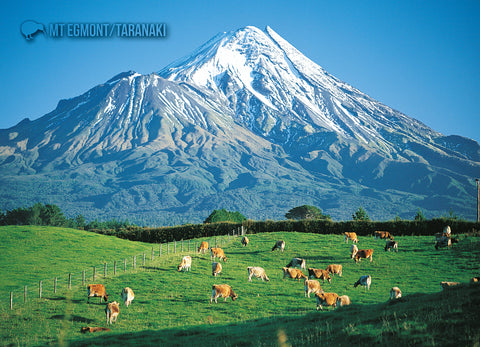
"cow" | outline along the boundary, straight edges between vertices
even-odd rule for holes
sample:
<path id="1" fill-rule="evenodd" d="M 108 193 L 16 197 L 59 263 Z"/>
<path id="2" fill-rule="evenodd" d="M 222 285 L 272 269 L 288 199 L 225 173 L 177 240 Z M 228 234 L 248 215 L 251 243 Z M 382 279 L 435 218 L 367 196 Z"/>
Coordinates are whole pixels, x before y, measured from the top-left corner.
<path id="1" fill-rule="evenodd" d="M 307 277 L 311 278 L 312 276 L 319 279 L 322 279 L 323 281 L 327 280 L 329 284 L 330 282 L 331 284 L 331 278 L 326 270 L 320 269 L 309 268 L 308 271 L 309 276 Z"/>
<path id="2" fill-rule="evenodd" d="M 448 289 L 448 288 L 459 285 L 461 283 L 457 282 L 453 282 L 443 281 L 440 283 L 441 285 L 442 290 Z"/>
<path id="3" fill-rule="evenodd" d="M 352 243 L 351 250 L 351 259 L 354 259 L 354 257 L 358 251 L 358 249 L 357 245 L 353 244 Z"/>
<path id="4" fill-rule="evenodd" d="M 222 270 L 222 266 L 221 263 L 217 262 L 213 262 L 212 265 L 212 275 L 216 277 L 216 276 L 220 274 Z"/>
<path id="5" fill-rule="evenodd" d="M 178 265 L 177 269 L 179 272 L 183 270 L 186 271 L 190 271 L 191 269 L 192 260 L 191 256 L 184 256 L 181 261 L 182 262 Z"/>
<path id="6" fill-rule="evenodd" d="M 390 300 L 397 299 L 401 298 L 402 296 L 401 290 L 397 287 L 392 287 L 390 291 Z"/>
<path id="7" fill-rule="evenodd" d="M 123 288 L 121 293 L 121 297 L 127 307 L 130 305 L 134 298 L 134 293 L 132 289 L 128 287 L 124 287 L 126 288 Z"/>
<path id="8" fill-rule="evenodd" d="M 310 293 L 314 293 L 314 294 L 323 292 L 322 287 L 321 289 L 320 283 L 316 280 L 311 280 L 305 279 L 304 282 L 305 296 L 306 298 L 308 294 L 308 298 L 310 298 Z"/>
<path id="9" fill-rule="evenodd" d="M 88 294 L 87 302 L 89 303 L 90 296 L 91 297 L 100 297 L 100 303 L 102 302 L 102 298 L 106 303 L 108 300 L 108 295 L 106 292 L 105 286 L 102 284 L 89 284 L 87 287 L 87 296 Z"/>
<path id="10" fill-rule="evenodd" d="M 471 284 L 480 282 L 480 277 L 472 277 L 470 281 Z"/>
<path id="11" fill-rule="evenodd" d="M 251 281 L 252 277 L 253 276 L 254 276 L 258 279 L 262 279 L 262 283 L 264 280 L 268 282 L 269 280 L 268 276 L 266 274 L 265 270 L 261 267 L 247 267 L 248 276 L 248 280 Z"/>
<path id="12" fill-rule="evenodd" d="M 208 242 L 204 241 L 202 241 L 199 247 L 198 252 L 201 253 L 205 254 L 209 247 Z"/>
<path id="13" fill-rule="evenodd" d="M 107 321 L 107 325 L 109 324 L 111 325 L 113 320 L 115 322 L 115 324 L 119 314 L 119 303 L 115 301 L 112 302 L 107 304 L 105 310 Z"/>
<path id="14" fill-rule="evenodd" d="M 213 248 L 212 246 L 211 251 L 211 258 L 213 261 L 217 257 L 225 262 L 226 262 L 227 258 L 224 253 L 223 249 L 219 248 Z"/>
<path id="15" fill-rule="evenodd" d="M 285 241 L 281 240 L 280 240 L 276 242 L 272 249 L 273 252 L 275 250 L 278 249 L 282 252 L 284 251 L 285 245 Z"/>
<path id="16" fill-rule="evenodd" d="M 357 234 L 354 232 L 345 232 L 344 235 L 344 241 L 348 243 L 348 240 L 350 239 L 353 241 L 351 242 L 357 243 L 358 241 Z"/>
<path id="17" fill-rule="evenodd" d="M 368 259 L 369 257 L 371 262 L 373 261 L 373 249 L 369 249 L 367 250 L 359 250 L 356 253 L 354 257 L 356 263 L 360 261 L 361 261 L 362 258 Z"/>
<path id="18" fill-rule="evenodd" d="M 85 333 L 89 332 L 91 333 L 101 331 L 110 331 L 110 329 L 109 328 L 101 327 L 92 327 L 86 326 L 88 327 L 82 327 L 80 331 L 81 333 Z"/>
<path id="19" fill-rule="evenodd" d="M 241 244 L 245 247 L 248 245 L 249 241 L 248 237 L 247 236 L 243 236 L 241 242 Z"/>
<path id="20" fill-rule="evenodd" d="M 299 258 L 292 258 L 292 259 L 286 266 L 286 267 L 290 267 L 295 268 L 298 266 L 300 266 L 300 268 L 306 269 L 306 264 L 305 259 Z"/>
<path id="21" fill-rule="evenodd" d="M 327 293 L 323 292 L 323 293 L 315 293 L 317 305 L 317 310 L 319 310 L 319 309 L 323 311 L 323 309 L 322 305 L 327 306 L 332 306 L 336 308 L 338 296 L 338 294 L 334 293 Z"/>
<path id="22" fill-rule="evenodd" d="M 227 284 L 217 285 L 214 284 L 212 287 L 212 291 L 211 302 L 211 304 L 214 299 L 216 304 L 217 302 L 217 298 L 220 297 L 224 297 L 226 303 L 227 297 L 231 297 L 234 302 L 238 297 L 238 295 L 233 292 L 232 288 L 228 285 Z"/>
<path id="23" fill-rule="evenodd" d="M 283 278 L 284 280 L 287 276 L 293 279 L 297 279 L 300 280 L 300 278 L 308 279 L 307 276 L 304 275 L 302 271 L 298 269 L 294 269 L 285 267 L 282 268 L 283 272 Z"/>
<path id="24" fill-rule="evenodd" d="M 436 250 L 438 250 L 438 248 L 441 248 L 445 247 L 449 248 L 453 246 L 453 243 L 458 243 L 458 239 L 456 238 L 445 238 L 441 240 L 436 242 L 435 247 Z"/>
<path id="25" fill-rule="evenodd" d="M 360 285 L 364 286 L 364 289 L 368 289 L 369 290 L 371 283 L 372 279 L 370 275 L 363 275 L 365 276 L 361 276 L 358 281 L 356 281 L 354 285 L 355 289 L 358 285 Z"/>
<path id="26" fill-rule="evenodd" d="M 451 230 L 450 226 L 446 226 L 443 230 L 443 232 L 441 233 L 436 233 L 435 235 L 435 239 L 437 242 L 442 241 L 444 241 L 450 238 L 451 236 Z"/>
<path id="27" fill-rule="evenodd" d="M 398 243 L 397 241 L 387 240 L 386 243 L 385 247 L 385 251 L 390 251 L 391 247 L 392 248 L 397 252 L 398 252 Z"/>
<path id="28" fill-rule="evenodd" d="M 342 295 L 337 298 L 337 307 L 339 307 L 346 306 L 351 304 L 351 299 L 346 295 Z"/>
<path id="29" fill-rule="evenodd" d="M 328 265 L 326 269 L 327 272 L 332 274 L 332 276 L 336 274 L 339 274 L 340 278 L 342 275 L 342 265 L 336 264 L 330 264 L 332 265 Z"/>
<path id="30" fill-rule="evenodd" d="M 374 239 L 376 240 L 378 238 L 383 239 L 387 239 L 393 240 L 393 236 L 387 231 L 375 231 L 374 234 Z"/>

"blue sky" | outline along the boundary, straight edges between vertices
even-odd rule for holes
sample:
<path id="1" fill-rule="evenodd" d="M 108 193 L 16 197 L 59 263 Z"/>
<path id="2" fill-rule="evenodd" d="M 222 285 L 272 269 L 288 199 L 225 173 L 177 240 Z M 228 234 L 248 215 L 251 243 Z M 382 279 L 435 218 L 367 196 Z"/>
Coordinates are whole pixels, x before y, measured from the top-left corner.
<path id="1" fill-rule="evenodd" d="M 189 53 L 217 33 L 252 25 L 263 28 L 268 25 L 308 57 L 337 77 L 387 105 L 423 122 L 434 129 L 447 135 L 456 134 L 472 138 L 480 142 L 480 114 L 477 104 L 480 99 L 480 1 L 358 1 L 260 1 L 198 1 L 192 0 L 172 1 L 105 1 L 20 1 L 5 3 L 0 14 L 1 101 L 0 128 L 9 128 L 24 118 L 36 119 L 53 110 L 60 99 L 72 98 L 124 71 L 133 70 L 143 74 L 157 71 L 172 61 Z M 167 37 L 163 39 L 124 39 L 120 38 L 88 39 L 51 39 L 38 34 L 32 42 L 27 42 L 20 33 L 20 24 L 26 20 L 35 20 L 42 23 L 138 23 L 163 22 L 167 24 Z"/>

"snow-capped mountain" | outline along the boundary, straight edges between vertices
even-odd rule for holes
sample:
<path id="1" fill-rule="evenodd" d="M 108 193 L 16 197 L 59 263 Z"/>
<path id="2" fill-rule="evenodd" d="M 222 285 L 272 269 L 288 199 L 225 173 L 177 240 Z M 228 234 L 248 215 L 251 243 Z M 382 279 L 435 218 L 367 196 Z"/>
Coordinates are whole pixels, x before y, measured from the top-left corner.
<path id="1" fill-rule="evenodd" d="M 250 218 L 282 218 L 290 208 L 304 204 L 316 205 L 338 219 L 348 219 L 360 204 L 375 218 L 390 218 L 396 215 L 412 218 L 418 208 L 437 216 L 451 209 L 464 216 L 472 216 L 475 211 L 464 202 L 474 197 L 474 178 L 480 176 L 480 145 L 474 141 L 458 136 L 444 136 L 418 121 L 388 107 L 332 76 L 297 50 L 269 27 L 262 31 L 252 26 L 217 35 L 188 56 L 165 67 L 156 74 L 123 73 L 75 98 L 60 101 L 55 111 L 33 121 L 25 120 L 10 129 L 0 131 L 0 209 L 14 208 L 40 201 L 57 204 L 69 214 L 81 213 L 88 218 L 124 218 L 146 224 L 171 224 L 202 221 L 215 207 L 238 210 Z"/>

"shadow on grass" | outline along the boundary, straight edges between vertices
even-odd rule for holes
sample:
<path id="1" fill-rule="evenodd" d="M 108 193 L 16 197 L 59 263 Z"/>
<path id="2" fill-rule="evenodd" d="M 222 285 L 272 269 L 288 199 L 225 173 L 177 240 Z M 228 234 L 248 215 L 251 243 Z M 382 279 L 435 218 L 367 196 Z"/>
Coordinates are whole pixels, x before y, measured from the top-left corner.
<path id="1" fill-rule="evenodd" d="M 50 317 L 50 319 L 63 320 L 67 320 L 77 322 L 86 323 L 90 323 L 95 321 L 92 319 L 87 318 L 75 315 L 54 315 Z"/>

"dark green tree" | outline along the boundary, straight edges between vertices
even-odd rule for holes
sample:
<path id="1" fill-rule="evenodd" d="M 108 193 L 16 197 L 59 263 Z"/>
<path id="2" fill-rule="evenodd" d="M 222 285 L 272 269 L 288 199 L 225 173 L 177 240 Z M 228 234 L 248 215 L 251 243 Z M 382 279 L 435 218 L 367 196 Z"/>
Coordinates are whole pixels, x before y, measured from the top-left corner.
<path id="1" fill-rule="evenodd" d="M 422 210 L 421 212 L 421 209 L 418 209 L 417 213 L 414 219 L 416 221 L 425 221 L 426 219 L 425 215 L 424 217 Z"/>
<path id="2" fill-rule="evenodd" d="M 331 220 L 330 215 L 323 214 L 321 210 L 315 206 L 307 205 L 303 205 L 301 206 L 295 207 L 289 210 L 284 216 L 288 219 L 292 219 L 301 220 L 307 219 L 312 220 Z"/>
<path id="3" fill-rule="evenodd" d="M 208 216 L 204 222 L 205 223 L 227 222 L 231 222 L 240 223 L 247 219 L 241 213 L 237 211 L 233 212 L 225 210 L 226 209 L 223 209 L 219 210 L 215 210 Z"/>
<path id="4" fill-rule="evenodd" d="M 353 220 L 356 221 L 370 221 L 370 219 L 368 215 L 364 209 L 360 206 L 358 210 L 353 214 L 352 215 Z"/>

